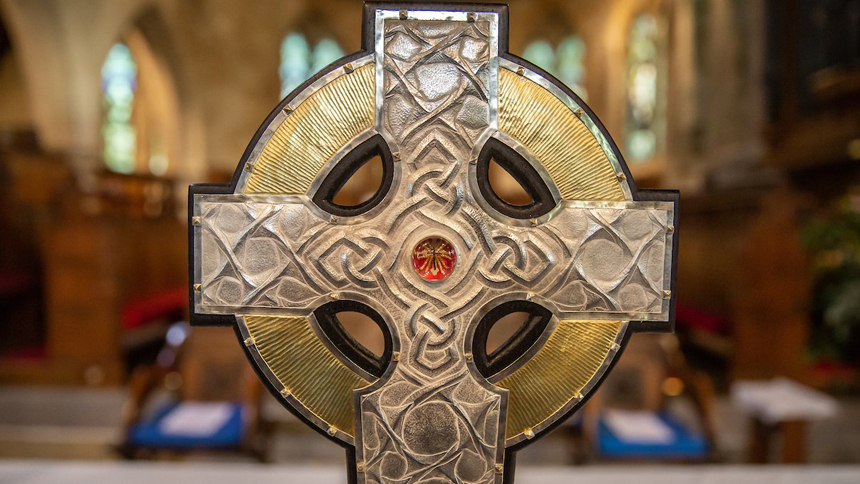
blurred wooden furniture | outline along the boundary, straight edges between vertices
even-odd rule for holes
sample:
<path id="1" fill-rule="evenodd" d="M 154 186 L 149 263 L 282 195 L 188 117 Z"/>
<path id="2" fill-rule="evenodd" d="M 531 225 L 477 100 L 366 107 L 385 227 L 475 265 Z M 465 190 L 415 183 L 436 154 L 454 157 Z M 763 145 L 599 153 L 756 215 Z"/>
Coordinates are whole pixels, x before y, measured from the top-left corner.
<path id="1" fill-rule="evenodd" d="M 241 351 L 233 334 L 208 328 L 195 328 L 192 332 L 186 323 L 179 323 L 170 328 L 165 346 L 159 354 L 155 366 L 137 368 L 133 373 L 129 389 L 129 398 L 124 408 L 124 440 L 118 449 L 123 456 L 130 459 L 156 456 L 167 453 L 178 454 L 207 451 L 248 453 L 260 461 L 265 461 L 267 456 L 270 427 L 261 417 L 262 386 Z"/>
<path id="2" fill-rule="evenodd" d="M 709 377 L 688 367 L 680 350 L 677 338 L 672 335 L 635 335 L 608 378 L 584 409 L 584 432 L 591 441 L 598 459 L 620 460 L 710 461 L 714 458 L 713 385 Z"/>
<path id="3" fill-rule="evenodd" d="M 807 448 L 807 430 L 809 421 L 831 418 L 838 410 L 838 405 L 835 399 L 813 389 L 784 378 L 777 378 L 772 380 L 758 381 L 740 381 L 733 384 L 731 395 L 733 403 L 747 412 L 752 421 L 748 450 L 748 462 L 758 464 L 767 463 L 777 443 L 781 443 L 780 462 L 787 464 L 798 464 L 806 462 Z"/>

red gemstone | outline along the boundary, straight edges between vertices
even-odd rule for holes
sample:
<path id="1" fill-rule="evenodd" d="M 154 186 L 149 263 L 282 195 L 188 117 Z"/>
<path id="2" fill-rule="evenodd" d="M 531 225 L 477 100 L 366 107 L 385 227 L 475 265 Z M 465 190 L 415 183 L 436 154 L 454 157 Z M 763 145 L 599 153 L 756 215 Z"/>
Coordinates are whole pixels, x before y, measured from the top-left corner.
<path id="1" fill-rule="evenodd" d="M 450 275 L 456 264 L 456 252 L 452 244 L 443 238 L 439 237 L 430 237 L 423 240 L 416 245 L 413 251 L 412 258 L 413 267 L 419 275 L 426 280 L 431 281 L 439 281 L 444 279 Z"/>

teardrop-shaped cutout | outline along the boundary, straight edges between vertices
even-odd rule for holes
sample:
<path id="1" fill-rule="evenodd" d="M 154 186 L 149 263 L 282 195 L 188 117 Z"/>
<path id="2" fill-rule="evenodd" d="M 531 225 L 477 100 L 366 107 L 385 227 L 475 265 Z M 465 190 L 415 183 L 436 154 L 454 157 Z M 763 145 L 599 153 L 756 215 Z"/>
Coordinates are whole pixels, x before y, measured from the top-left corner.
<path id="1" fill-rule="evenodd" d="M 483 376 L 489 379 L 518 360 L 537 343 L 552 318 L 552 313 L 541 305 L 528 301 L 519 300 L 502 303 L 491 310 L 480 320 L 474 334 L 472 349 L 474 360 L 478 370 Z"/>
<path id="2" fill-rule="evenodd" d="M 357 343 L 372 354 L 377 358 L 381 358 L 384 352 L 385 344 L 383 332 L 369 316 L 360 312 L 352 311 L 343 311 L 336 313 L 336 317 L 346 333 Z"/>
<path id="3" fill-rule="evenodd" d="M 353 207 L 358 206 L 368 201 L 378 192 L 382 182 L 383 172 L 383 165 L 381 155 L 375 155 L 371 157 L 348 178 L 346 182 L 335 194 L 332 203 L 338 206 L 345 207 Z"/>
<path id="4" fill-rule="evenodd" d="M 338 161 L 325 177 L 312 197 L 313 202 L 327 212 L 339 216 L 348 217 L 363 214 L 382 202 L 392 183 L 394 174 L 393 158 L 387 144 L 381 135 L 375 135 L 357 146 Z"/>
<path id="5" fill-rule="evenodd" d="M 356 301 L 338 300 L 326 304 L 316 309 L 313 314 L 319 328 L 341 357 L 346 359 L 362 370 L 375 377 L 381 377 L 390 361 L 392 350 L 392 338 L 387 326 L 379 313 L 365 304 Z"/>
<path id="6" fill-rule="evenodd" d="M 498 139 L 489 138 L 479 154 L 476 170 L 477 183 L 482 196 L 492 208 L 509 217 L 520 219 L 527 219 L 539 217 L 549 212 L 557 204 L 549 188 L 535 168 L 521 155 Z M 498 172 L 504 172 L 505 176 Z"/>
<path id="7" fill-rule="evenodd" d="M 528 205 L 534 202 L 530 195 L 514 177 L 503 168 L 499 164 L 493 157 L 490 160 L 488 177 L 490 186 L 492 190 L 500 199 L 509 204 L 515 206 L 520 207 Z"/>

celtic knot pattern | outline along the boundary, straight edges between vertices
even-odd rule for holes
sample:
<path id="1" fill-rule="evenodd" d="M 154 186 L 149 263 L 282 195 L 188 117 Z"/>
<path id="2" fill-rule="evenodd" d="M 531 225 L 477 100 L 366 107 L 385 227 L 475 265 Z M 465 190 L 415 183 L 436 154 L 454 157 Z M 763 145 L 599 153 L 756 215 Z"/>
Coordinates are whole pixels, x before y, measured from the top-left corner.
<path id="1" fill-rule="evenodd" d="M 374 301 L 396 329 L 401 346 L 399 360 L 385 380 L 359 393 L 356 442 L 357 460 L 363 464 L 358 482 L 377 483 L 496 482 L 495 466 L 503 461 L 505 392 L 475 378 L 466 361 L 465 338 L 480 309 L 496 299 L 516 293 L 537 297 L 560 317 L 622 320 L 666 318 L 667 236 L 672 218 L 670 202 L 563 202 L 546 222 L 535 226 L 511 226 L 484 212 L 470 184 L 469 159 L 481 137 L 492 133 L 492 77 L 490 22 L 483 20 L 464 22 L 385 19 L 382 39 L 384 55 L 376 56 L 382 79 L 379 130 L 389 134 L 399 149 L 400 185 L 393 187 L 385 208 L 364 221 L 343 223 L 321 216 L 308 197 L 206 195 L 194 200 L 200 217 L 199 312 L 230 314 L 309 314 L 335 294 L 348 299 L 352 294 Z M 413 247 L 431 235 L 449 240 L 456 253 L 456 269 L 442 281 L 427 282 L 412 267 Z"/>

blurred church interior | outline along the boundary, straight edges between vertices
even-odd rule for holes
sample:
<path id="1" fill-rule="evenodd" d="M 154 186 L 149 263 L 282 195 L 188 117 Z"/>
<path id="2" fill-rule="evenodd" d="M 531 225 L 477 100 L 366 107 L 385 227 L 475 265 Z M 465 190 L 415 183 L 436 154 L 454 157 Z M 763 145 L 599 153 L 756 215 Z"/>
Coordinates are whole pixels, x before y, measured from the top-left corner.
<path id="1" fill-rule="evenodd" d="M 359 48 L 361 2 L 353 0 L 0 0 L 0 458 L 118 459 L 166 454 L 136 450 L 129 430 L 164 399 L 239 401 L 253 417 L 250 432 L 235 449 L 236 459 L 342 462 L 341 450 L 313 436 L 259 387 L 232 333 L 187 328 L 187 184 L 228 181 L 251 137 L 279 100 L 327 64 Z M 532 462 L 560 465 L 607 461 L 595 441 L 596 424 L 609 402 L 623 410 L 675 408 L 681 421 L 691 420 L 707 447 L 695 460 L 707 462 L 763 462 L 860 463 L 860 152 L 860 0 L 510 0 L 510 49 L 563 81 L 587 102 L 612 134 L 640 187 L 681 189 L 677 335 L 636 335 L 618 370 L 580 418 L 527 450 Z M 744 407 L 738 382 L 788 382 L 814 394 L 828 410 L 769 421 Z M 376 191 L 381 167 L 372 162 L 363 167 L 339 195 L 357 202 Z M 496 166 L 493 188 L 515 201 L 523 195 L 513 179 Z M 372 351 L 379 340 L 358 318 L 342 322 Z M 494 336 L 501 340 L 522 323 L 513 319 Z"/>

